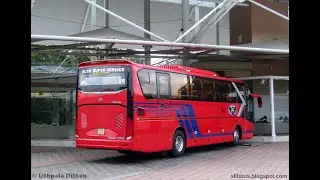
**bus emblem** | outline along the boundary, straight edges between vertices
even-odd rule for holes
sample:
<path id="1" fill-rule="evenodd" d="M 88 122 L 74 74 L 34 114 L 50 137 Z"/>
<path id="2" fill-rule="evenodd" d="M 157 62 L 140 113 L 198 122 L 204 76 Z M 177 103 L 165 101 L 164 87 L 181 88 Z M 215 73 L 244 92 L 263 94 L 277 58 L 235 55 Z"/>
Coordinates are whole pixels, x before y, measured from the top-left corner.
<path id="1" fill-rule="evenodd" d="M 232 104 L 231 104 L 228 109 L 229 114 L 233 116 L 234 115 L 236 114 L 237 110 L 236 105 Z"/>
<path id="2" fill-rule="evenodd" d="M 102 102 L 103 99 L 102 98 L 98 98 L 98 102 Z"/>

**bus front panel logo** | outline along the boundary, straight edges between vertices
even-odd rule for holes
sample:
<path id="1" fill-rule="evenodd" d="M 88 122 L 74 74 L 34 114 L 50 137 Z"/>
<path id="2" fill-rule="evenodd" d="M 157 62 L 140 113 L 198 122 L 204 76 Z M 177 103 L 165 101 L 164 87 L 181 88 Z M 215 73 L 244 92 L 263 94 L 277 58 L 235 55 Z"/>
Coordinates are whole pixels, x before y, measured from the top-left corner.
<path id="1" fill-rule="evenodd" d="M 234 115 L 236 114 L 237 110 L 236 105 L 232 104 L 231 104 L 228 109 L 229 114 L 233 116 Z"/>

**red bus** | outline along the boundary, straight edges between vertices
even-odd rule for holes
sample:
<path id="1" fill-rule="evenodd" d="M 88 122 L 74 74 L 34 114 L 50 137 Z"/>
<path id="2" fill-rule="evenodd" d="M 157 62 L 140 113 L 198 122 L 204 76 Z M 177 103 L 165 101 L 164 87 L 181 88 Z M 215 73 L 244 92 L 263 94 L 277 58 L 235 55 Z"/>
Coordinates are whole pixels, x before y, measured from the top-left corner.
<path id="1" fill-rule="evenodd" d="M 116 150 L 123 153 L 138 152 L 167 152 L 172 156 L 177 157 L 183 155 L 186 148 L 205 145 L 229 142 L 237 143 L 241 140 L 252 138 L 254 129 L 252 120 L 253 98 L 257 98 L 260 108 L 262 104 L 261 97 L 250 93 L 242 81 L 234 79 L 222 77 L 213 72 L 194 68 L 176 65 L 164 66 L 154 66 L 138 64 L 130 61 L 119 60 L 86 61 L 79 65 L 77 85 L 77 109 L 76 132 L 76 147 L 83 148 L 94 148 Z"/>

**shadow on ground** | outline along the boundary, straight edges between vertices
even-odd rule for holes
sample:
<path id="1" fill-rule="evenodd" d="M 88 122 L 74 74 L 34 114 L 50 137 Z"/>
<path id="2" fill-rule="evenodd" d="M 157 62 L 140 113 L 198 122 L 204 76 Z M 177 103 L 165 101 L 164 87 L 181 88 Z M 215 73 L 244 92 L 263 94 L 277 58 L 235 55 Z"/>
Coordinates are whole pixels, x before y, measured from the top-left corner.
<path id="1" fill-rule="evenodd" d="M 149 161 L 151 161 L 163 159 L 169 159 L 169 158 L 165 152 L 163 153 L 133 153 L 129 155 L 127 155 L 119 153 L 119 156 L 109 157 L 95 160 L 91 160 L 91 162 L 95 163 L 112 164 L 130 164 L 145 163 Z M 178 158 L 187 158 L 191 156 L 195 155 L 198 153 L 204 153 L 212 151 L 212 152 L 236 148 L 234 145 L 228 144 L 220 144 L 218 145 L 212 145 L 200 147 L 188 148 L 186 151 L 184 156 Z"/>

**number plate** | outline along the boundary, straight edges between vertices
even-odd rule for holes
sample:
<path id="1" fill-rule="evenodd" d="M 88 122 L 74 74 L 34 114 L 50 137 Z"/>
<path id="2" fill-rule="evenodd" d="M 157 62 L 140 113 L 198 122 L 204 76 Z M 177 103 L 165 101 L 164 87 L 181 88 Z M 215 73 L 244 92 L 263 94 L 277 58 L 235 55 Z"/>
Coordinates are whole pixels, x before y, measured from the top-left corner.
<path id="1" fill-rule="evenodd" d="M 97 132 L 98 135 L 104 135 L 105 133 L 105 129 L 98 129 Z"/>

